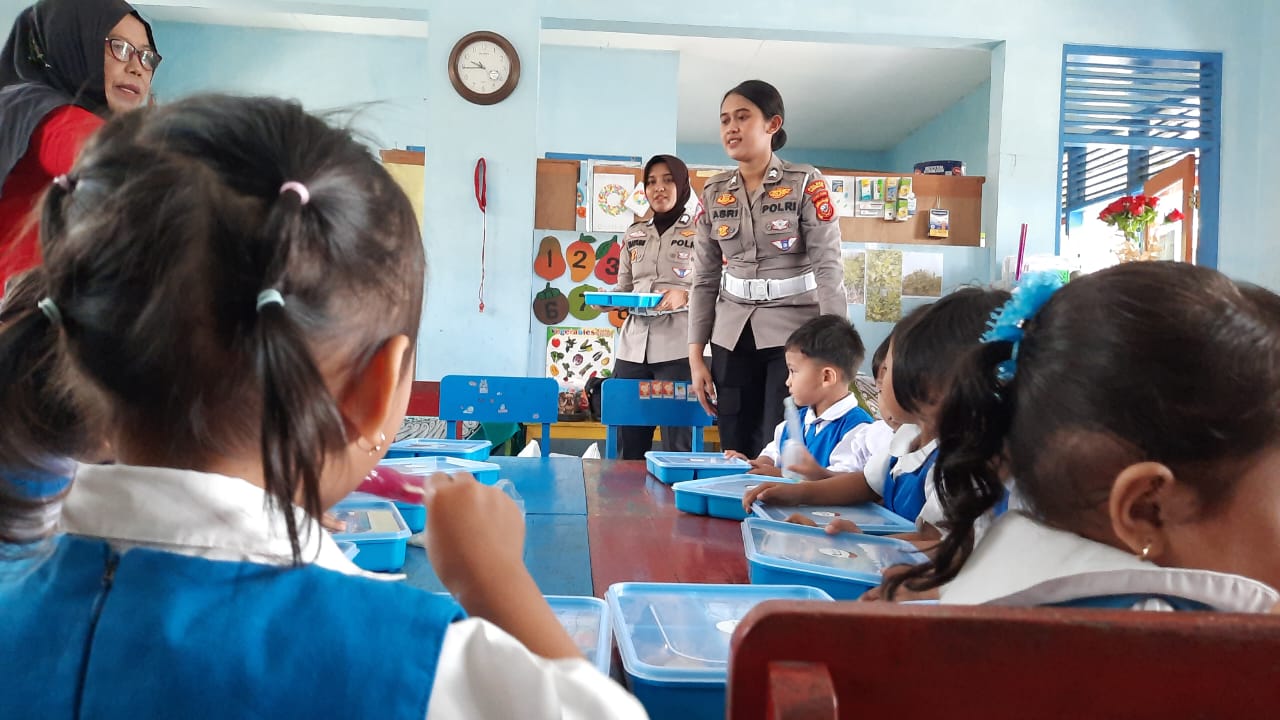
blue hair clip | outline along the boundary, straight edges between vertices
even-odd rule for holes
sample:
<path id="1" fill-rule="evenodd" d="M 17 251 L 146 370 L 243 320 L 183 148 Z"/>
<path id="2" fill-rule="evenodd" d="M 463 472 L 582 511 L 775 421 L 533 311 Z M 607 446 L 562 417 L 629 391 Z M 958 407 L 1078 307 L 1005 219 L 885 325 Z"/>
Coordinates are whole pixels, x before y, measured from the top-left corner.
<path id="1" fill-rule="evenodd" d="M 1013 344 L 1011 358 L 1000 363 L 997 368 L 997 379 L 1004 384 L 1010 382 L 1015 376 L 1019 345 L 1024 336 L 1024 327 L 1027 321 L 1033 318 L 1064 283 L 1061 274 L 1054 272 L 1042 272 L 1026 275 L 1013 291 L 1011 299 L 993 314 L 986 333 L 982 337 L 982 342 L 1009 342 Z"/>

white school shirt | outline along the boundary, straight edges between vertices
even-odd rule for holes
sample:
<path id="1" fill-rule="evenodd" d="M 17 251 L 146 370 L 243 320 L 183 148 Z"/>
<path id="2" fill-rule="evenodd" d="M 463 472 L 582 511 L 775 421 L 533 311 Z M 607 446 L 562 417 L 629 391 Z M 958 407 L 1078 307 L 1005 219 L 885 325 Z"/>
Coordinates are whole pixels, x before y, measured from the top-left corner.
<path id="1" fill-rule="evenodd" d="M 853 454 L 853 471 L 863 469 L 873 457 L 887 452 L 896 431 L 882 419 L 877 421 L 857 426 L 854 431 L 846 436 Z"/>
<path id="2" fill-rule="evenodd" d="M 1240 576 L 1203 570 L 1162 568 L 1119 549 L 1040 523 L 1022 511 L 1011 511 L 1001 516 L 992 526 L 954 580 L 940 589 L 941 604 L 990 604 L 1012 606 L 1036 606 L 1110 595 L 1165 595 L 1202 602 L 1220 611 L 1266 613 L 1280 602 L 1280 593 L 1265 584 Z M 1163 600 L 1144 600 L 1133 609 L 1166 610 L 1173 609 Z"/>
<path id="3" fill-rule="evenodd" d="M 919 436 L 921 431 L 917 425 L 905 424 L 898 428 L 889 444 L 888 448 L 870 459 L 863 468 L 866 481 L 869 487 L 883 498 L 885 483 L 890 472 L 896 477 L 902 474 L 918 470 L 937 446 L 936 439 L 913 451 L 909 449 Z M 925 481 L 926 489 L 931 485 L 935 469 L 931 467 Z M 894 457 L 899 458 L 890 471 L 890 462 Z"/>
<path id="4" fill-rule="evenodd" d="M 857 471 L 863 467 L 855 455 L 851 439 L 858 430 L 868 425 L 862 423 L 841 438 L 832 450 L 829 459 L 828 470 L 839 473 Z M 803 421 L 803 431 L 806 435 L 810 428 L 816 424 L 816 431 L 819 431 L 828 424 L 839 419 L 859 406 L 856 395 L 850 393 L 819 415 L 812 412 L 805 413 Z M 780 459 L 781 437 L 786 424 L 784 419 L 775 429 L 773 440 L 760 452 L 760 457 L 767 457 L 780 467 Z"/>
<path id="5" fill-rule="evenodd" d="M 266 509 L 266 492 L 242 479 L 184 470 L 116 465 L 101 466 L 79 465 L 64 503 L 60 531 L 104 539 L 119 551 L 140 546 L 214 560 L 291 565 L 292 553 L 282 518 Z M 611 718 L 641 720 L 648 716 L 637 700 L 584 659 L 546 659 L 534 654 L 503 630 L 484 620 L 472 618 L 451 624 L 445 632 L 426 716 L 427 720 L 522 718 L 543 720 Z M 368 575 L 345 557 L 332 537 L 300 509 L 295 507 L 304 562 L 349 575 Z"/>

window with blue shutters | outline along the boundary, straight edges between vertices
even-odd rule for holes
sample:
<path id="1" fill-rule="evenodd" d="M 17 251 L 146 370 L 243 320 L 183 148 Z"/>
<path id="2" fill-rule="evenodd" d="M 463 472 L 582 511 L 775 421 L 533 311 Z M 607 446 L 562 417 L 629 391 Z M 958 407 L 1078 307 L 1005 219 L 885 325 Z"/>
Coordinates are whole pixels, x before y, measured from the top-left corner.
<path id="1" fill-rule="evenodd" d="M 1069 45 L 1064 47 L 1061 114 L 1061 204 L 1060 241 L 1063 234 L 1101 232 L 1090 225 L 1099 208 L 1118 197 L 1142 192 L 1143 183 L 1190 153 L 1195 156 L 1199 181 L 1196 262 L 1216 266 L 1220 163 L 1221 53 L 1212 53 Z M 1092 244 L 1104 241 L 1090 236 Z M 1063 251 L 1069 243 L 1060 242 Z"/>

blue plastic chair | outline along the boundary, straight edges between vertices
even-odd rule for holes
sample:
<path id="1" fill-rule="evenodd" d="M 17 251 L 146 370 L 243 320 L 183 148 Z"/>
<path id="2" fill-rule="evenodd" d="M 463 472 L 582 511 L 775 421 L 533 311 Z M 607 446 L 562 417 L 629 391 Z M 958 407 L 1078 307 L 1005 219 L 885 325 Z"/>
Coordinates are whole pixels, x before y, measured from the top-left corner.
<path id="1" fill-rule="evenodd" d="M 442 379 L 440 385 L 440 418 L 452 423 L 454 437 L 461 438 L 461 422 L 468 421 L 487 423 L 541 423 L 543 443 L 541 449 L 543 458 L 550 455 L 550 426 L 558 417 L 558 384 L 551 378 L 449 375 Z"/>
<path id="2" fill-rule="evenodd" d="M 606 427 L 606 441 L 605 458 L 616 458 L 618 450 L 618 426 L 631 426 L 691 427 L 694 431 L 692 435 L 692 452 L 702 452 L 704 445 L 704 428 L 714 424 L 714 418 L 707 414 L 691 392 L 684 398 L 640 398 L 640 384 L 654 382 L 629 379 L 610 378 L 602 384 L 601 397 L 601 418 Z"/>

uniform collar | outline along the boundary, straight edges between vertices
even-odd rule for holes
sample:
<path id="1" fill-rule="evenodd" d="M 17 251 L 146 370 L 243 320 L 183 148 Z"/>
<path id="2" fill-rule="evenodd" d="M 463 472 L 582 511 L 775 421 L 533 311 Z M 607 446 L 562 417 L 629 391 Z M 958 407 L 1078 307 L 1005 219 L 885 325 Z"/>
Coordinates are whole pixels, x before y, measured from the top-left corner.
<path id="1" fill-rule="evenodd" d="M 785 170 L 784 161 L 774 153 L 763 178 L 762 185 L 770 185 L 775 184 L 783 179 Z M 735 190 L 741 186 L 740 173 L 738 170 L 734 170 L 728 186 L 730 190 Z"/>
<path id="2" fill-rule="evenodd" d="M 911 447 L 921 433 L 919 426 L 912 424 L 904 424 L 899 427 L 890 442 L 890 455 L 898 459 L 893 468 L 894 474 L 913 472 L 920 468 L 937 447 L 937 438 L 912 451 Z"/>
<path id="3" fill-rule="evenodd" d="M 985 535 L 957 577 L 941 589 L 941 602 L 956 604 L 1043 605 L 1111 595 L 1162 595 L 1201 602 L 1220 611 L 1265 612 L 1280 603 L 1280 594 L 1264 584 L 1240 576 L 1202 570 L 1161 568 L 1116 548 L 1041 524 L 1022 512 L 1011 511 L 1002 516 Z"/>
<path id="4" fill-rule="evenodd" d="M 775 154 L 773 154 L 769 165 L 763 180 L 763 185 L 772 185 L 782 180 L 785 168 L 782 159 Z"/>
<path id="5" fill-rule="evenodd" d="M 859 405 L 856 395 L 850 393 L 840 400 L 830 406 L 826 411 L 815 417 L 812 412 L 806 414 L 805 423 L 809 424 L 820 421 L 827 422 L 832 422 L 838 420 L 843 417 Z"/>
<path id="6" fill-rule="evenodd" d="M 240 478 L 186 470 L 118 465 L 79 465 L 64 504 L 59 528 L 66 533 L 101 538 L 123 549 L 140 546 L 217 560 L 282 565 L 292 564 L 292 551 L 283 519 L 277 511 L 268 510 L 266 492 Z M 331 536 L 301 509 L 294 507 L 303 562 L 346 574 L 375 576 L 359 569 L 343 553 Z"/>

